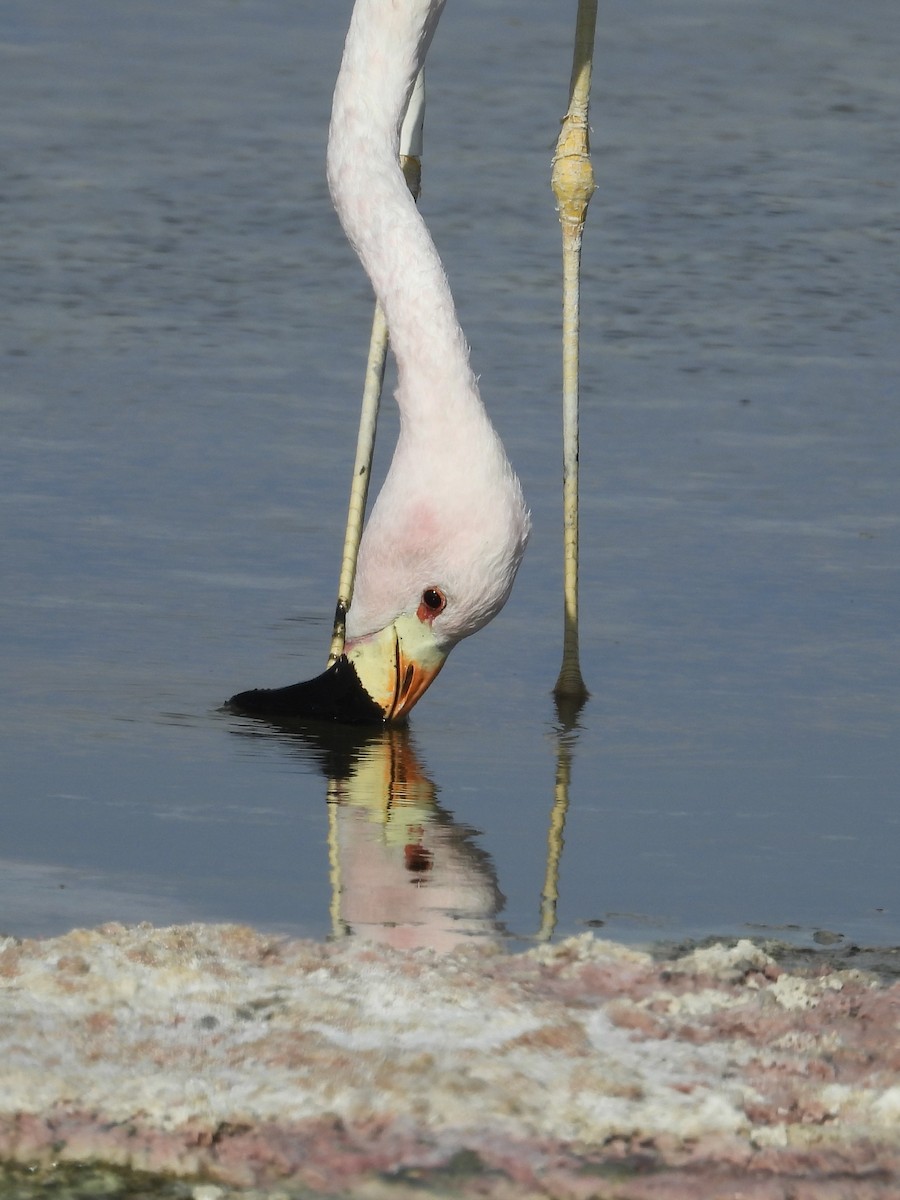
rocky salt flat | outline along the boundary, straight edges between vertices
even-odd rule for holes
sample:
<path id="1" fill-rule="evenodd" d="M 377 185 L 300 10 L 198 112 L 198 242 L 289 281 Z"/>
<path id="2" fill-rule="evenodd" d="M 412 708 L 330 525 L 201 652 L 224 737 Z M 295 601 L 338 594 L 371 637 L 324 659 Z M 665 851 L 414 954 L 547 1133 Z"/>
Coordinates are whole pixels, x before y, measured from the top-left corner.
<path id="1" fill-rule="evenodd" d="M 900 987 L 861 971 L 828 966 L 787 972 L 752 942 L 702 949 L 668 962 L 588 935 L 514 955 L 478 942 L 442 956 L 423 951 L 403 953 L 353 940 L 329 944 L 272 938 L 237 926 L 106 926 L 53 939 L 0 942 L 0 1159 L 39 1169 L 78 1163 L 145 1171 L 185 1181 L 186 1195 L 215 1200 L 233 1192 L 373 1196 L 430 1192 L 498 1197 L 644 1198 L 893 1198 L 900 1195 Z"/>

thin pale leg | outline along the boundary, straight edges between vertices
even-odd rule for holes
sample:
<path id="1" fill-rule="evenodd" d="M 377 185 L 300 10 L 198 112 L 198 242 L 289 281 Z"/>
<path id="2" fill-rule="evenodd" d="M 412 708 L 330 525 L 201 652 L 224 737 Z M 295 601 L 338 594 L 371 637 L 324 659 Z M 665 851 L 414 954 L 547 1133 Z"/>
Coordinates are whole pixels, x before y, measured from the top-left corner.
<path id="1" fill-rule="evenodd" d="M 579 403 L 579 299 L 582 238 L 588 204 L 596 186 L 590 158 L 589 135 L 589 99 L 598 0 L 579 0 L 568 112 L 564 118 L 553 162 L 552 185 L 557 201 L 562 234 L 563 258 L 563 427 L 564 461 L 563 496 L 564 518 L 564 636 L 562 665 L 554 689 L 557 699 L 581 704 L 589 695 L 580 669 L 578 631 L 578 569 L 579 557 L 578 524 Z"/>
<path id="2" fill-rule="evenodd" d="M 352 600 L 359 546 L 364 523 L 375 442 L 377 423 L 389 341 L 387 324 L 380 304 L 376 302 L 370 339 L 348 511 L 348 515 L 342 554 L 338 593 L 328 665 L 334 663 L 343 653 L 346 630 L 346 616 Z"/>

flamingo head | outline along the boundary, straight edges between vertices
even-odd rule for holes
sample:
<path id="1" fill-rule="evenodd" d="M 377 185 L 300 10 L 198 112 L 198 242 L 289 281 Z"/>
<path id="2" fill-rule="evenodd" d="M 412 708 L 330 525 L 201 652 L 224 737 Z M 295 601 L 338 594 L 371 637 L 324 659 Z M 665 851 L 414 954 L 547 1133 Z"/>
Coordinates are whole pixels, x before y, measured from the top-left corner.
<path id="1" fill-rule="evenodd" d="M 345 653 L 366 691 L 390 723 L 404 718 L 437 675 L 453 646 L 488 623 L 502 608 L 508 597 L 527 542 L 530 520 L 517 479 L 489 422 L 481 423 L 473 454 L 471 440 L 456 453 L 444 443 L 441 454 L 434 454 L 401 435 L 388 476 L 372 512 L 360 546 L 356 590 L 348 616 Z"/>

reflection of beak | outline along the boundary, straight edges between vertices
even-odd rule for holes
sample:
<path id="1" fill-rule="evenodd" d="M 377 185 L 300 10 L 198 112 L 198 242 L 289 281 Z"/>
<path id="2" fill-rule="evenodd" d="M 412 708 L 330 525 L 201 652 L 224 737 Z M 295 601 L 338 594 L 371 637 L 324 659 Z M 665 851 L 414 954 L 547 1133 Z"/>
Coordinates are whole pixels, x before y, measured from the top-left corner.
<path id="1" fill-rule="evenodd" d="M 369 821 L 382 827 L 382 835 L 386 844 L 405 845 L 410 841 L 409 825 L 424 826 L 437 820 L 436 785 L 426 776 L 411 744 L 409 731 L 400 724 L 385 729 L 362 745 L 347 776 L 336 783 L 333 794 L 342 806 L 347 806 L 367 815 Z"/>
<path id="2" fill-rule="evenodd" d="M 331 667 L 314 679 L 282 688 L 250 690 L 231 697 L 227 706 L 231 711 L 256 717 L 298 721 L 311 720 L 361 724 L 403 721 L 439 671 L 448 653 L 437 645 L 430 623 L 413 614 L 404 614 L 378 632 L 348 642 L 345 653 Z"/>
<path id="3" fill-rule="evenodd" d="M 447 652 L 438 646 L 430 623 L 413 614 L 404 614 L 380 631 L 348 642 L 345 651 L 346 657 L 354 667 L 364 689 L 383 713 L 385 721 L 392 722 L 404 719 L 440 671 Z"/>

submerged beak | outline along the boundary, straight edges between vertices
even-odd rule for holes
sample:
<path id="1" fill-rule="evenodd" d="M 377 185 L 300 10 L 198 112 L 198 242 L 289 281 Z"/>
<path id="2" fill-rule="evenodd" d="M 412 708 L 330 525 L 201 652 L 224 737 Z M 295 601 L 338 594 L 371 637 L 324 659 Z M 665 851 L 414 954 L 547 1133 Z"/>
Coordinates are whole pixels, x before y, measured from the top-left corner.
<path id="1" fill-rule="evenodd" d="M 382 711 L 385 722 L 396 722 L 404 719 L 438 674 L 448 653 L 438 646 L 431 625 L 414 614 L 404 614 L 378 632 L 348 642 L 345 649 L 346 658 L 353 666 L 365 691 Z"/>
<path id="2" fill-rule="evenodd" d="M 250 690 L 233 696 L 226 705 L 231 712 L 282 722 L 314 720 L 354 724 L 376 724 L 402 722 L 441 669 L 447 653 L 436 642 L 430 623 L 413 614 L 404 614 L 380 631 L 348 642 L 344 653 L 331 667 L 314 679 L 282 688 Z"/>

